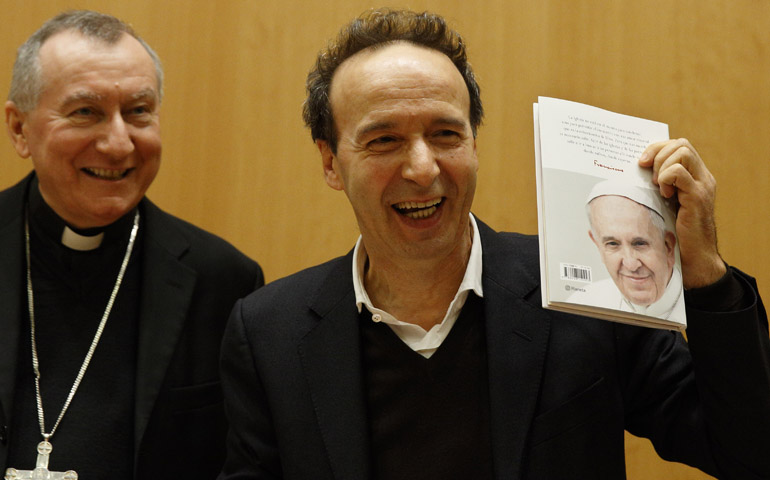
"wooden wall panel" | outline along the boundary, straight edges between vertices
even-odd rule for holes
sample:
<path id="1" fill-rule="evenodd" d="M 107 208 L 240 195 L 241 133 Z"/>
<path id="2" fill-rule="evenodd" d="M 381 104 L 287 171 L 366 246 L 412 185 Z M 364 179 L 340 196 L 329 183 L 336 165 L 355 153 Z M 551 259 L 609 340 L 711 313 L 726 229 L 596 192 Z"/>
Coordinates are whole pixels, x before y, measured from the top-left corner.
<path id="1" fill-rule="evenodd" d="M 721 250 L 727 261 L 756 275 L 765 298 L 770 298 L 770 251 L 765 244 L 770 233 L 770 134 L 770 2 L 759 0 L 644 0 L 640 1 L 490 0 L 479 2 L 413 0 L 408 7 L 442 12 L 465 37 L 482 89 L 487 115 L 478 139 L 481 166 L 474 212 L 497 229 L 536 232 L 531 106 L 539 94 L 560 97 L 669 123 L 672 135 L 690 138 L 717 178 L 719 186 L 717 210 Z M 7 92 L 15 48 L 46 19 L 64 8 L 92 8 L 112 13 L 132 23 L 163 58 L 167 82 L 162 114 L 164 157 L 162 170 L 148 195 L 162 207 L 222 236 L 262 263 L 269 281 L 348 251 L 357 236 L 356 222 L 343 194 L 328 189 L 322 179 L 319 157 L 300 118 L 305 76 L 318 49 L 348 20 L 375 3 L 351 0 L 301 1 L 228 0 L 215 2 L 179 0 L 116 0 L 23 2 L 16 0 L 0 0 L 4 23 L 0 36 L 0 92 Z M 690 469 L 657 460 L 646 442 L 628 436 L 628 478 L 708 478 Z M 4 135 L 0 141 L 0 189 L 13 184 L 29 170 L 31 162 L 18 159 Z"/>

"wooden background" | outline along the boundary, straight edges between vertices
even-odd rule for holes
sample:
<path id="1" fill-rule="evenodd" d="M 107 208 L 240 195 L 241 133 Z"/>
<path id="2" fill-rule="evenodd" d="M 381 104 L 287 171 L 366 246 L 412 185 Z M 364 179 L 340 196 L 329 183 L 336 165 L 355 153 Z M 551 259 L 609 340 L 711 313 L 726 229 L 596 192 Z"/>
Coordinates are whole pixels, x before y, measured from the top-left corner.
<path id="1" fill-rule="evenodd" d="M 689 137 L 718 180 L 717 216 L 721 251 L 727 261 L 757 276 L 764 298 L 770 298 L 770 218 L 770 2 L 763 0 L 531 0 L 409 0 L 391 6 L 440 12 L 464 35 L 481 88 L 487 114 L 478 138 L 480 171 L 474 212 L 496 229 L 536 233 L 536 222 L 531 105 L 539 95 L 559 97 L 669 123 L 671 135 Z M 163 208 L 224 237 L 261 263 L 269 281 L 348 251 L 358 235 L 355 220 L 345 196 L 326 187 L 318 155 L 301 120 L 304 79 L 317 51 L 350 19 L 376 3 L 353 0 L 224 0 L 214 1 L 170 0 L 45 0 L 0 0 L 0 92 L 7 92 L 15 50 L 43 21 L 66 8 L 89 8 L 111 13 L 129 22 L 158 52 L 167 71 L 162 115 L 164 164 L 148 195 Z M 684 466 L 659 461 L 646 441 L 627 436 L 629 479 L 669 478 L 700 479 L 708 477 Z M 0 140 L 0 189 L 12 185 L 30 170 L 32 162 L 18 158 L 4 135 Z"/>

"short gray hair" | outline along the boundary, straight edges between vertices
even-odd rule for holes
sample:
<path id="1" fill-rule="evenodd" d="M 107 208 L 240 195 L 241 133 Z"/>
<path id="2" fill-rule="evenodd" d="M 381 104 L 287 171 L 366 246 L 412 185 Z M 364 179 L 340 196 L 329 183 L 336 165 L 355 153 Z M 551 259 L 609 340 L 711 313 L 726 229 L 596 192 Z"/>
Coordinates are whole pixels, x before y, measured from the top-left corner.
<path id="1" fill-rule="evenodd" d="M 21 112 L 28 112 L 36 107 L 41 93 L 44 87 L 39 59 L 39 51 L 42 46 L 49 38 L 58 33 L 70 30 L 78 31 L 86 37 L 99 40 L 109 45 L 117 43 L 125 33 L 137 40 L 152 58 L 155 68 L 158 85 L 158 94 L 162 99 L 163 71 L 159 57 L 149 45 L 136 34 L 131 26 L 113 16 L 97 12 L 85 10 L 71 10 L 60 14 L 47 21 L 18 48 L 13 70 L 10 91 L 7 99 L 14 102 Z"/>

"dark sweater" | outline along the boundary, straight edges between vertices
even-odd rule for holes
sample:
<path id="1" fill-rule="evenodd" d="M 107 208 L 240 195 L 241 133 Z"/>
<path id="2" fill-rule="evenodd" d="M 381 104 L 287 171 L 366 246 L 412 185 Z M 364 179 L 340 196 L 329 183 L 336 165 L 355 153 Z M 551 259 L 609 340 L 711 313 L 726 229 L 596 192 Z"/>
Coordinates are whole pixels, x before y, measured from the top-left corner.
<path id="1" fill-rule="evenodd" d="M 492 478 L 492 468 L 489 417 L 489 392 L 483 308 L 483 300 L 471 293 L 453 329 L 437 351 L 428 359 L 413 351 L 385 324 L 371 322 L 371 315 L 365 309 L 361 316 L 361 330 L 365 381 L 370 429 L 372 470 L 377 480 L 481 479 Z"/>

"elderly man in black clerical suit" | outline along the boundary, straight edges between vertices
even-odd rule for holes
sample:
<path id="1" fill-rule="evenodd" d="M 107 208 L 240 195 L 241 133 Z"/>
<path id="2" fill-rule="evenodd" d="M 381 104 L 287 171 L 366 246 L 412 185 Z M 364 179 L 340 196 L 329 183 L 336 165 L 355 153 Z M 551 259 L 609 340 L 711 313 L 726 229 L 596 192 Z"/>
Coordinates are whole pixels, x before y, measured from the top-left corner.
<path id="1" fill-rule="evenodd" d="M 679 334 L 543 310 L 540 303 L 537 238 L 496 232 L 469 213 L 476 185 L 476 135 L 482 112 L 478 88 L 459 36 L 436 14 L 375 10 L 355 20 L 320 54 L 309 76 L 305 118 L 319 149 L 327 184 L 348 195 L 362 235 L 349 254 L 269 284 L 235 305 L 223 344 L 222 378 L 230 424 L 227 460 L 220 479 L 538 479 L 625 479 L 623 429 L 651 439 L 662 458 L 689 463 L 722 478 L 769 478 L 770 472 L 770 347 L 766 315 L 752 278 L 723 263 L 717 251 L 713 218 L 714 180 L 697 153 L 685 139 L 650 145 L 639 162 L 652 170 L 663 196 L 679 195 L 678 231 L 687 301 L 689 347 Z"/>
<path id="2" fill-rule="evenodd" d="M 159 111 L 162 93 L 162 71 L 157 55 L 128 25 L 113 17 L 90 11 L 72 11 L 49 20 L 18 50 L 9 98 L 5 106 L 7 128 L 18 155 L 32 160 L 34 172 L 10 189 L 0 192 L 0 441 L 0 463 L 7 478 L 28 478 L 32 469 L 44 479 L 47 471 L 55 478 L 110 479 L 160 478 L 211 479 L 222 466 L 226 428 L 218 370 L 220 342 L 225 320 L 235 301 L 264 283 L 260 267 L 223 240 L 160 210 L 144 196 L 160 165 Z"/>

